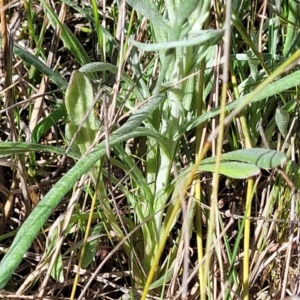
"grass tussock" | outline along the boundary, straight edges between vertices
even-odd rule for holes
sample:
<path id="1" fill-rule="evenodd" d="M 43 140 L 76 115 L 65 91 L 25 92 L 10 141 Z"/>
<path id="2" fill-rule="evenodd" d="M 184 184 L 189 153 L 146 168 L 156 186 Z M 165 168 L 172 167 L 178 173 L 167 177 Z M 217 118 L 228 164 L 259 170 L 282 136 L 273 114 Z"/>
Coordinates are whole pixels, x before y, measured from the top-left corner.
<path id="1" fill-rule="evenodd" d="M 1 242 L 0 285 L 2 298 L 69 299 L 298 299 L 299 291 L 299 126 L 298 121 L 300 73 L 299 66 L 299 20 L 300 6 L 298 1 L 184 1 L 75 1 L 50 2 L 45 0 L 8 3 L 2 0 L 0 4 L 1 32 L 0 98 L 0 238 Z"/>

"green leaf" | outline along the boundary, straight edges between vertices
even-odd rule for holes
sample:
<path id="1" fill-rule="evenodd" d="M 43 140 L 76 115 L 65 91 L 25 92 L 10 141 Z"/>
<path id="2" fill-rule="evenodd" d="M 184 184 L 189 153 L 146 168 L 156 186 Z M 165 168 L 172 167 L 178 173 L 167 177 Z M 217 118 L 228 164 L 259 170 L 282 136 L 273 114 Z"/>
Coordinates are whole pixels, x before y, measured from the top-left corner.
<path id="1" fill-rule="evenodd" d="M 225 31 L 221 29 L 219 30 L 214 30 L 208 29 L 210 30 L 202 30 L 198 33 L 196 37 L 191 37 L 183 40 L 166 42 L 155 44 L 150 44 L 142 43 L 135 41 L 131 39 L 130 42 L 131 43 L 135 46 L 145 51 L 157 51 L 175 48 L 178 47 L 185 47 L 197 45 L 199 46 L 208 43 L 211 45 L 217 43 L 222 37 L 224 32 Z"/>
<path id="2" fill-rule="evenodd" d="M 290 113 L 294 112 L 297 106 L 298 100 L 294 99 L 290 101 L 285 104 L 281 109 Z"/>
<path id="3" fill-rule="evenodd" d="M 299 24 L 299 17 L 300 9 L 299 5 L 296 1 L 292 1 L 287 5 L 288 11 L 287 13 L 288 17 L 288 23 L 286 27 L 285 37 L 284 42 L 282 53 L 285 57 L 287 57 L 291 55 L 298 48 L 299 42 L 299 33 L 298 26 L 295 26 L 295 24 Z"/>
<path id="4" fill-rule="evenodd" d="M 84 254 L 82 262 L 82 266 L 83 268 L 87 268 L 92 262 L 95 256 L 95 254 L 97 250 L 98 243 L 98 239 L 96 239 L 89 242 L 88 242 L 85 248 Z M 103 228 L 103 224 L 102 222 L 95 225 L 92 230 L 90 236 L 98 236 L 101 232 Z"/>
<path id="5" fill-rule="evenodd" d="M 284 163 L 288 159 L 285 153 L 274 150 L 269 149 L 255 148 L 251 148 L 249 149 L 243 149 L 230 152 L 226 153 L 227 154 L 222 154 L 221 158 L 224 162 L 225 160 L 230 161 L 239 161 L 246 162 L 250 164 L 254 164 L 260 168 L 268 169 L 277 167 Z M 201 164 L 213 163 L 215 161 L 215 157 L 211 157 L 213 158 L 208 158 L 203 160 Z"/>
<path id="6" fill-rule="evenodd" d="M 173 25 L 172 32 L 175 32 L 175 34 L 178 38 L 179 36 L 179 35 L 182 30 L 182 28 L 187 19 L 188 19 L 195 10 L 199 4 L 199 0 L 187 0 L 189 1 L 184 1 L 180 3 L 181 4 L 177 6 L 177 9 L 174 21 L 175 21 Z"/>
<path id="7" fill-rule="evenodd" d="M 43 74 L 45 75 L 53 82 L 63 91 L 65 91 L 67 87 L 67 83 L 61 75 L 53 70 L 47 66 L 40 60 L 35 56 L 25 49 L 16 43 L 14 43 L 13 51 L 15 55 L 22 59 L 23 60 L 37 69 Z M 2 39 L 0 36 L 0 43 L 2 46 Z"/>
<path id="8" fill-rule="evenodd" d="M 269 85 L 262 91 L 256 96 L 252 99 L 251 103 L 253 103 L 267 98 L 294 87 L 300 85 L 300 70 L 297 71 L 282 78 Z M 184 130 L 190 130 L 195 127 L 213 117 L 220 114 L 221 110 L 219 107 L 210 111 L 191 121 L 185 126 Z M 246 95 L 226 105 L 226 112 L 229 112 L 242 104 L 246 100 L 248 99 L 249 95 Z"/>
<path id="9" fill-rule="evenodd" d="M 86 51 L 83 46 L 69 29 L 66 25 L 61 23 L 58 18 L 57 16 L 49 5 L 43 0 L 41 0 L 42 5 L 46 12 L 50 22 L 54 29 L 59 28 L 61 29 L 61 38 L 64 43 L 64 45 L 68 48 L 78 61 L 81 65 L 88 63 L 90 60 L 88 55 Z"/>
<path id="10" fill-rule="evenodd" d="M 38 144 L 34 143 L 18 142 L 2 142 L 4 143 L 0 143 L 0 157 L 6 157 L 17 154 L 22 154 L 28 152 L 46 151 L 51 153 L 55 153 L 60 155 L 64 155 L 66 150 L 62 148 L 45 145 Z M 80 157 L 78 152 L 72 150 L 68 152 L 68 156 L 73 158 L 75 159 L 79 159 Z"/>
<path id="11" fill-rule="evenodd" d="M 66 116 L 66 110 L 64 105 L 62 105 L 54 111 L 49 115 L 40 121 L 33 130 L 31 138 L 32 138 L 32 142 L 37 143 L 38 143 L 43 134 L 59 121 L 59 120 L 65 116 Z"/>
<path id="12" fill-rule="evenodd" d="M 0 144 L 0 157 L 8 157 L 17 154 L 23 154 L 29 152 L 37 152 L 39 151 L 44 152 L 55 153 L 61 155 L 65 155 L 65 149 L 57 147 L 39 144 L 34 143 L 20 142 L 4 142 Z M 138 127 L 132 131 L 133 137 L 146 136 L 154 137 L 168 155 L 170 155 L 168 151 L 169 147 L 167 142 L 158 132 L 153 129 L 142 127 Z M 72 158 L 77 160 L 81 157 L 79 152 L 71 149 L 67 155 Z"/>
<path id="13" fill-rule="evenodd" d="M 276 125 L 277 125 L 280 132 L 285 139 L 286 136 L 288 131 L 288 127 L 290 119 L 290 114 L 286 111 L 282 109 L 277 108 L 275 114 L 275 119 Z"/>
<path id="14" fill-rule="evenodd" d="M 89 79 L 82 73 L 78 71 L 74 71 L 71 76 L 69 84 L 66 92 L 65 99 L 66 110 L 72 124 L 78 126 L 81 124 L 83 115 L 90 109 L 93 103 L 94 96 L 93 92 L 93 88 L 91 83 Z M 91 129 L 96 130 L 97 126 L 95 117 L 89 116 L 85 123 Z"/>
<path id="15" fill-rule="evenodd" d="M 60 253 L 57 258 L 51 271 L 51 274 L 52 278 L 61 283 L 64 283 L 63 265 L 62 259 L 62 255 Z"/>
<path id="16" fill-rule="evenodd" d="M 220 174 L 233 178 L 238 179 L 245 179 L 250 177 L 255 176 L 260 174 L 260 168 L 257 166 L 253 164 L 237 162 L 221 162 L 219 170 Z M 215 164 L 204 164 L 199 166 L 198 170 L 202 172 L 214 172 L 215 170 Z"/>
<path id="17" fill-rule="evenodd" d="M 83 65 L 79 70 L 81 72 L 87 72 L 85 73 L 94 72 L 99 72 L 108 71 L 114 74 L 117 74 L 118 70 L 118 67 L 109 63 L 101 62 L 94 62 Z M 130 78 L 125 72 L 123 75 L 127 76 Z"/>
<path id="18" fill-rule="evenodd" d="M 73 137 L 80 125 L 82 124 L 82 119 L 91 108 L 93 104 L 94 100 L 93 88 L 91 83 L 87 77 L 82 73 L 78 71 L 73 71 L 66 93 L 65 98 L 65 103 L 67 112 L 70 122 L 68 129 Z M 75 140 L 74 145 L 75 149 L 78 147 L 80 150 L 81 154 L 84 154 L 94 141 L 96 136 L 96 132 L 98 127 L 96 118 L 95 117 L 94 110 L 93 108 L 86 120 L 82 126 Z"/>
<path id="19" fill-rule="evenodd" d="M 169 36 L 168 41 L 176 41 L 182 39 L 179 37 L 186 37 L 188 32 L 192 32 L 193 24 L 197 26 L 193 29 L 201 29 L 204 22 L 206 18 L 200 8 L 204 2 L 203 0 L 201 4 L 199 0 L 190 0 L 186 1 L 182 1 L 179 5 L 179 3 L 174 5 L 169 5 L 168 8 L 170 7 L 170 17 L 172 21 L 172 30 Z M 202 22 L 199 20 L 202 19 Z M 197 25 L 194 23 L 198 23 Z M 169 13 L 169 8 L 168 11 Z"/>

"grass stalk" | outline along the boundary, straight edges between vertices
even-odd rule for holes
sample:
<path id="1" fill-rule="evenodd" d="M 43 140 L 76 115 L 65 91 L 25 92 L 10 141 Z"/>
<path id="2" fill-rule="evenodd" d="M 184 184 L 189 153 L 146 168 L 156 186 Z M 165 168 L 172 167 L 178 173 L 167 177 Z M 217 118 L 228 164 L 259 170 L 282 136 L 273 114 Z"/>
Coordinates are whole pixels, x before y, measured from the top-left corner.
<path id="1" fill-rule="evenodd" d="M 202 217 L 202 211 L 201 204 L 202 200 L 201 191 L 201 175 L 195 180 L 195 194 L 197 201 L 196 216 L 197 245 L 198 259 L 199 262 L 203 261 L 204 255 L 204 245 L 203 240 L 204 238 L 202 228 L 203 228 Z M 198 106 L 197 107 L 197 115 L 201 115 L 203 110 L 203 103 L 202 98 L 203 100 L 204 82 L 204 77 L 205 61 L 203 60 L 200 65 L 199 84 L 197 98 L 201 100 L 197 102 Z M 206 290 L 204 278 L 204 265 L 200 263 L 198 278 L 199 276 L 200 296 L 200 300 L 206 300 Z M 204 133 L 205 136 L 205 131 L 203 131 L 204 126 L 202 124 L 196 127 L 196 161 L 200 155 L 201 151 L 201 141 Z"/>
<path id="2" fill-rule="evenodd" d="M 248 179 L 247 190 L 246 206 L 245 217 L 244 238 L 244 249 L 243 270 L 243 300 L 248 300 L 250 299 L 249 290 L 249 276 L 250 272 L 249 268 L 250 254 L 250 239 L 251 241 L 250 232 L 250 220 L 252 203 L 253 187 L 253 178 Z"/>
<path id="3" fill-rule="evenodd" d="M 206 247 L 206 251 L 210 251 L 213 239 L 215 228 L 215 220 L 217 213 L 217 204 L 219 184 L 219 171 L 221 160 L 221 156 L 223 145 L 225 118 L 226 113 L 225 108 L 227 100 L 228 79 L 230 56 L 230 47 L 231 31 L 230 27 L 231 11 L 231 1 L 228 1 L 226 8 L 224 43 L 224 49 L 225 63 L 223 69 L 223 80 L 221 96 L 221 106 L 220 104 L 221 111 L 219 119 L 219 124 L 217 136 L 217 145 L 215 167 L 215 171 L 213 177 L 211 202 L 210 205 L 210 211 L 208 223 L 208 227 Z M 206 285 L 208 283 L 210 263 L 210 259 L 211 257 L 210 253 L 206 253 L 206 260 L 204 266 L 204 274 L 203 278 Z"/>
<path id="4" fill-rule="evenodd" d="M 74 280 L 70 297 L 70 300 L 74 300 L 76 292 L 80 277 L 80 270 L 82 266 L 82 263 L 84 258 L 86 246 L 88 242 L 88 239 L 90 235 L 90 232 L 93 219 L 94 212 L 96 205 L 97 196 L 97 192 L 99 188 L 98 184 L 96 184 L 96 185 L 95 189 L 96 193 L 94 193 L 91 203 L 90 211 L 85 229 L 85 233 L 82 246 L 79 257 L 78 264 L 78 269 L 75 276 Z M 100 179 L 99 175 L 98 178 L 97 182 L 98 183 Z"/>

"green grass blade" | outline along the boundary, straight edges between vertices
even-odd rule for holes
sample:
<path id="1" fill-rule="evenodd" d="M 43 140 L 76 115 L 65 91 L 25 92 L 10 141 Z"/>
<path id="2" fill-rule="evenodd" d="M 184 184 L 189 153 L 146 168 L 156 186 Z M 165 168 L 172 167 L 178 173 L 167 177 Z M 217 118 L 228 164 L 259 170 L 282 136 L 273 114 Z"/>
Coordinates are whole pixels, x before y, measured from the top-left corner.
<path id="1" fill-rule="evenodd" d="M 14 54 L 23 60 L 37 69 L 43 74 L 45 75 L 53 82 L 63 91 L 65 91 L 67 87 L 67 83 L 61 75 L 53 70 L 47 66 L 40 60 L 35 56 L 21 46 L 15 43 L 13 49 Z M 2 47 L 2 39 L 0 36 L 0 44 Z"/>
<path id="2" fill-rule="evenodd" d="M 94 26 L 95 26 L 95 20 L 91 14 L 91 10 L 89 8 L 85 8 L 83 9 L 74 2 L 69 0 L 62 0 L 64 3 L 71 7 L 78 12 L 83 16 Z M 112 44 L 118 49 L 120 48 L 120 45 L 109 31 L 99 23 L 99 25 L 101 32 L 105 34 L 105 35 Z"/>
<path id="3" fill-rule="evenodd" d="M 66 25 L 63 24 L 62 25 L 57 16 L 50 7 L 44 0 L 40 0 L 43 6 L 46 11 L 50 21 L 54 29 L 58 27 L 59 28 L 61 29 L 61 38 L 63 41 L 66 47 L 73 53 L 75 57 L 81 65 L 88 63 L 90 60 L 88 55 L 83 46 L 78 40 L 72 33 Z"/>
<path id="4" fill-rule="evenodd" d="M 64 105 L 61 105 L 60 107 L 55 110 L 49 115 L 40 121 L 36 126 L 33 131 L 31 136 L 32 142 L 37 143 L 38 143 L 43 134 L 59 121 L 59 120 L 65 116 L 66 116 L 66 110 Z"/>
<path id="5" fill-rule="evenodd" d="M 282 53 L 286 57 L 290 55 L 298 48 L 300 35 L 299 37 L 299 18 L 300 8 L 299 4 L 294 1 L 292 1 L 287 6 L 289 10 L 288 13 L 288 20 L 289 22 L 287 26 L 287 30 L 285 36 L 286 36 Z M 296 23 L 298 26 L 297 28 L 295 25 Z"/>
<path id="6" fill-rule="evenodd" d="M 57 147 L 33 143 L 21 142 L 4 142 L 0 143 L 0 157 L 7 157 L 16 154 L 23 154 L 27 152 L 39 152 L 37 151 L 55 153 L 60 155 L 64 155 L 65 153 L 65 149 Z M 71 150 L 72 151 L 68 152 L 68 156 L 74 158 L 74 159 L 78 159 L 80 158 L 79 153 Z"/>
<path id="7" fill-rule="evenodd" d="M 251 103 L 263 100 L 267 98 L 294 87 L 298 86 L 300 83 L 300 71 L 297 71 L 284 77 L 269 85 L 262 91 L 252 99 Z M 187 126 L 186 130 L 190 130 L 195 127 L 213 117 L 220 114 L 221 111 L 219 107 L 210 111 L 191 121 Z M 226 111 L 228 112 L 234 109 L 243 103 L 250 95 L 246 95 L 226 105 Z"/>

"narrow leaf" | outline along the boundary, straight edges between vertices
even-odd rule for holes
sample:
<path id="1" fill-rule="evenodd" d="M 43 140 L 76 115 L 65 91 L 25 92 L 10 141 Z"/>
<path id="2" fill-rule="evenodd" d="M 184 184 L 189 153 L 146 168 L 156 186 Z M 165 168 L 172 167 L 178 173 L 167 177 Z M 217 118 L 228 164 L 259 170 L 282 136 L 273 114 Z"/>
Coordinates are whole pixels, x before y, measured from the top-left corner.
<path id="1" fill-rule="evenodd" d="M 262 100 L 275 95 L 281 92 L 294 87 L 300 85 L 300 70 L 297 71 L 282 78 L 269 85 L 262 91 L 256 96 L 252 98 L 252 103 Z M 212 110 L 189 122 L 185 130 L 190 130 L 195 127 L 213 117 L 220 114 L 221 110 L 220 108 L 212 109 Z M 226 107 L 226 113 L 230 111 L 241 105 L 250 95 L 246 95 L 230 103 Z"/>
<path id="2" fill-rule="evenodd" d="M 200 31 L 196 37 L 193 37 L 182 40 L 177 41 L 173 41 L 155 44 L 148 44 L 142 43 L 132 40 L 130 40 L 130 44 L 131 43 L 135 46 L 145 51 L 156 51 L 169 49 L 179 47 L 184 47 L 197 45 L 199 46 L 204 44 L 207 43 L 215 44 L 216 42 L 220 40 L 223 35 L 224 31 L 222 29 L 218 30 L 213 30 L 209 29 L 211 30 L 206 30 Z"/>
<path id="3" fill-rule="evenodd" d="M 54 71 L 43 63 L 42 61 L 25 49 L 16 43 L 14 43 L 13 51 L 15 55 L 34 67 L 42 73 L 40 74 L 44 74 L 62 90 L 66 90 L 67 87 L 67 83 L 60 74 Z M 0 36 L 0 43 L 2 46 L 2 39 Z"/>
<path id="4" fill-rule="evenodd" d="M 87 243 L 84 254 L 82 263 L 82 267 L 85 268 L 89 266 L 92 262 L 95 256 L 95 254 L 97 250 L 98 243 L 98 239 L 95 239 Z M 91 236 L 98 236 L 101 232 L 103 228 L 103 223 L 99 223 L 95 225 L 91 231 L 90 237 Z"/>
<path id="5" fill-rule="evenodd" d="M 49 115 L 39 122 L 34 129 L 31 136 L 32 142 L 37 143 L 38 143 L 43 134 L 59 121 L 60 119 L 66 115 L 65 105 L 61 105 L 60 107 L 55 110 Z"/>
<path id="6" fill-rule="evenodd" d="M 243 179 L 258 175 L 260 174 L 260 168 L 257 166 L 253 164 L 237 162 L 222 162 L 219 169 L 220 174 L 233 178 L 238 179 Z M 199 166 L 198 170 L 204 172 L 202 171 L 209 172 L 214 172 L 215 170 L 215 164 L 204 164 Z"/>
<path id="7" fill-rule="evenodd" d="M 50 22 L 54 29 L 59 28 L 61 29 L 61 39 L 63 40 L 64 44 L 74 55 L 79 62 L 82 65 L 89 62 L 90 60 L 88 55 L 86 51 L 83 46 L 69 29 L 66 25 L 61 23 L 58 18 L 58 17 L 54 12 L 50 6 L 43 0 L 41 0 L 42 5 L 46 12 Z"/>
<path id="8" fill-rule="evenodd" d="M 51 269 L 51 274 L 52 278 L 61 283 L 64 283 L 63 265 L 62 259 L 62 255 L 60 254 L 59 254 L 56 260 L 52 270 Z"/>
<path id="9" fill-rule="evenodd" d="M 57 147 L 39 144 L 34 143 L 18 142 L 2 142 L 4 143 L 0 143 L 0 158 L 3 157 L 8 157 L 15 154 L 20 154 L 28 152 L 33 152 L 44 151 L 61 155 L 65 155 L 65 149 Z M 73 158 L 75 159 L 79 159 L 79 153 L 72 150 L 68 152 L 68 156 Z"/>
<path id="10" fill-rule="evenodd" d="M 260 168 L 266 168 L 264 169 L 274 168 L 280 165 L 286 161 L 287 157 L 285 153 L 274 150 L 269 149 L 255 148 L 249 149 L 243 149 L 230 152 L 222 155 L 221 158 L 222 160 L 233 161 L 239 161 L 246 162 L 250 164 L 254 164 Z M 202 164 L 212 163 L 215 161 L 215 157 L 202 160 Z"/>
<path id="11" fill-rule="evenodd" d="M 4 142 L 0 144 L 0 157 L 8 157 L 12 155 L 18 154 L 22 154 L 28 152 L 36 152 L 40 151 L 44 152 L 55 153 L 61 155 L 65 155 L 65 149 L 57 147 L 39 144 L 34 143 L 20 142 Z M 118 137 L 121 141 L 121 142 L 134 137 L 145 136 L 149 136 L 155 138 L 167 154 L 169 153 L 168 149 L 169 149 L 167 141 L 156 131 L 153 129 L 142 127 L 136 127 L 132 132 L 127 134 L 124 138 Z M 78 151 L 70 150 L 67 155 L 74 159 L 80 159 L 80 155 Z"/>

